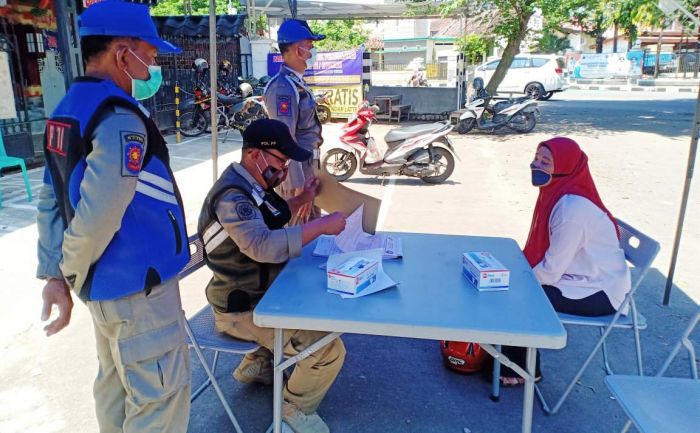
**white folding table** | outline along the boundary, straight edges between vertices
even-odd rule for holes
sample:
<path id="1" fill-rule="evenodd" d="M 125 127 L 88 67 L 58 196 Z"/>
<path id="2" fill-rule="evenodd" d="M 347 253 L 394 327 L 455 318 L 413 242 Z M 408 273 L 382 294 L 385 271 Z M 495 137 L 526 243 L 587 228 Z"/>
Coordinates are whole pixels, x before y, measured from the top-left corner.
<path id="1" fill-rule="evenodd" d="M 403 239 L 404 259 L 383 261 L 385 272 L 400 284 L 396 287 L 358 299 L 341 299 L 338 295 L 327 293 L 325 272 L 318 267 L 325 260 L 312 256 L 314 242 L 304 247 L 301 257 L 290 261 L 255 308 L 254 321 L 257 326 L 275 328 L 273 420 L 274 433 L 281 433 L 283 371 L 344 333 L 472 342 L 480 343 L 487 351 L 525 378 L 522 426 L 522 433 L 531 433 L 536 348 L 559 349 L 566 346 L 566 333 L 515 240 L 506 238 L 406 233 L 393 233 Z M 462 274 L 462 253 L 469 251 L 489 251 L 511 271 L 509 291 L 480 292 L 470 284 Z M 296 329 L 326 331 L 331 333 L 295 357 L 283 360 L 283 329 Z M 495 349 L 493 345 L 527 346 L 527 371 L 517 367 Z"/>

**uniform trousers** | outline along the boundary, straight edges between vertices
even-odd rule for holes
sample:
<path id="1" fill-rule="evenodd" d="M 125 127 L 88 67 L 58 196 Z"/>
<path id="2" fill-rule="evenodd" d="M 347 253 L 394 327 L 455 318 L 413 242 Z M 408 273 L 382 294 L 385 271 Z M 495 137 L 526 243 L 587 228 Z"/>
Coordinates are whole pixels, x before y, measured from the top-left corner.
<path id="1" fill-rule="evenodd" d="M 315 412 L 321 401 L 328 391 L 338 374 L 344 362 L 346 352 L 342 339 L 338 338 L 301 361 L 297 362 L 291 375 L 284 388 L 284 400 L 294 404 L 306 414 Z M 217 330 L 242 340 L 255 342 L 263 347 L 257 351 L 246 355 L 242 363 L 258 361 L 261 357 L 268 361 L 272 358 L 272 352 L 274 348 L 274 329 L 258 327 L 253 323 L 253 311 L 234 313 L 222 313 L 214 309 L 214 314 Z M 295 356 L 314 343 L 324 337 L 328 333 L 316 331 L 294 330 L 284 330 L 283 350 L 286 357 Z"/>
<path id="2" fill-rule="evenodd" d="M 191 377 L 189 350 L 186 342 L 185 317 L 182 309 L 177 277 L 150 289 L 149 294 L 144 291 L 114 300 L 86 302 L 93 319 L 99 367 L 93 390 L 98 424 L 101 433 L 183 433 L 187 431 L 190 411 Z"/>

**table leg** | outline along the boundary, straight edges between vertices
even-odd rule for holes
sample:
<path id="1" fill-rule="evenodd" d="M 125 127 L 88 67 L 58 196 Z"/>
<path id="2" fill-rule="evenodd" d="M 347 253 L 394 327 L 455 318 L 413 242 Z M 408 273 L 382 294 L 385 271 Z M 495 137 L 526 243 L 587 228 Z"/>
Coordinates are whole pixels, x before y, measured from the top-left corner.
<path id="1" fill-rule="evenodd" d="M 492 378 L 492 392 L 490 397 L 493 402 L 498 402 L 500 397 L 500 376 L 501 362 L 495 357 L 493 361 Z M 496 351 L 501 352 L 501 345 L 496 345 L 495 348 Z"/>
<path id="2" fill-rule="evenodd" d="M 526 362 L 526 366 L 529 377 L 525 377 L 526 382 L 524 388 L 523 412 L 522 423 L 522 433 L 531 433 L 532 423 L 535 384 L 534 380 L 535 376 L 536 356 L 536 348 L 527 348 Z"/>
<path id="3" fill-rule="evenodd" d="M 279 368 L 283 360 L 283 329 L 276 328 L 274 331 L 274 367 L 275 365 L 274 374 L 273 403 L 273 429 L 274 433 L 281 433 L 282 411 L 282 405 L 283 397 L 282 393 L 283 387 L 283 368 Z"/>

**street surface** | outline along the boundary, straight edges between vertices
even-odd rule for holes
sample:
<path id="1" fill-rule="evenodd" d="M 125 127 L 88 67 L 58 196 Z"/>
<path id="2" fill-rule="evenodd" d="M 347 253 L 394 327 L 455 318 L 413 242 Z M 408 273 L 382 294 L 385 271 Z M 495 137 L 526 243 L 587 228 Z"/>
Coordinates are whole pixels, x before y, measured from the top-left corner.
<path id="1" fill-rule="evenodd" d="M 700 273 L 696 263 L 700 253 L 700 184 L 693 182 L 670 307 L 661 307 L 664 279 L 668 269 L 686 168 L 696 96 L 679 94 L 567 91 L 539 104 L 542 117 L 532 133 L 521 135 L 508 132 L 452 134 L 459 157 L 453 176 L 443 185 L 427 185 L 418 179 L 399 177 L 383 179 L 355 174 L 345 185 L 384 200 L 378 228 L 386 231 L 482 235 L 512 237 L 524 246 L 537 193 L 530 183 L 529 165 L 538 143 L 557 134 L 575 139 L 588 154 L 590 167 L 602 199 L 612 213 L 660 242 L 663 247 L 640 293 L 639 305 L 651 328 L 642 334 L 647 372 L 655 372 L 682 324 L 678 323 L 700 299 Z M 27 202 L 18 174 L 0 178 L 4 198 L 0 212 L 0 295 L 4 301 L 0 306 L 0 433 L 96 433 L 91 387 L 97 369 L 92 324 L 86 308 L 76 300 L 71 325 L 55 337 L 45 338 L 40 320 L 42 282 L 34 278 L 36 266 L 36 200 Z M 520 431 L 521 390 L 506 390 L 497 406 L 486 399 L 488 385 L 473 376 L 454 376 L 440 367 L 436 342 L 355 336 L 347 336 L 348 356 L 344 370 L 319 410 L 334 432 L 466 432 Z M 545 417 L 536 403 L 533 428 L 537 432 L 598 432 L 619 430 L 623 423 L 622 412 L 606 391 L 597 364 L 582 379 L 582 383 L 557 417 Z M 172 163 L 186 206 L 189 233 L 194 234 L 201 203 L 212 181 L 209 135 L 171 145 Z M 238 358 L 223 356 L 219 379 L 246 431 L 263 432 L 271 418 L 271 388 L 238 386 L 229 375 Z M 193 406 L 190 432 L 233 431 L 213 392 L 207 391 Z M 585 355 L 577 343 L 563 352 L 549 353 L 543 358 L 546 386 L 564 386 L 552 373 L 574 369 L 566 364 Z M 208 278 L 206 269 L 182 284 L 183 304 L 189 317 L 206 303 L 203 288 Z M 234 132 L 220 147 L 219 170 L 240 157 L 240 135 Z M 336 141 L 342 122 L 324 126 L 325 148 Z M 369 130 L 378 142 L 394 125 L 379 124 Z M 631 352 L 617 358 L 622 371 L 630 373 Z M 36 197 L 42 173 L 40 168 L 29 172 Z M 629 350 L 632 346 L 630 336 L 613 334 L 614 340 Z M 194 382 L 203 378 L 202 369 L 193 361 Z M 393 388 L 399 388 L 401 405 L 387 402 L 398 397 Z"/>

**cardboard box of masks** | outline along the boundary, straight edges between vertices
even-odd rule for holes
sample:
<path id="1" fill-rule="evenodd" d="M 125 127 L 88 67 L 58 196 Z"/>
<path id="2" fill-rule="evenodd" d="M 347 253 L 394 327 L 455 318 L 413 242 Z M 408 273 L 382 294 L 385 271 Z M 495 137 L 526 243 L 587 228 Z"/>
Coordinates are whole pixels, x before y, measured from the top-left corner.
<path id="1" fill-rule="evenodd" d="M 507 268 L 488 252 L 468 252 L 463 254 L 463 274 L 479 291 L 490 291 L 507 290 L 509 287 L 509 276 L 510 272 Z"/>

